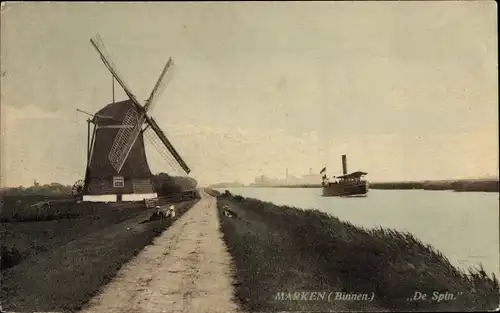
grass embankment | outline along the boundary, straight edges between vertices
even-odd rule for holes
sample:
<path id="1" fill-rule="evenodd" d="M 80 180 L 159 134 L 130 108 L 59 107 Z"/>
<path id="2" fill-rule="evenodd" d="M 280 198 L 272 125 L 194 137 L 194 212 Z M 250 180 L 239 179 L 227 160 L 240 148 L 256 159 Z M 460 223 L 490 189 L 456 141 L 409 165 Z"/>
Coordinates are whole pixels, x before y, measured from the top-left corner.
<path id="1" fill-rule="evenodd" d="M 120 268 L 170 225 L 155 221 L 144 223 L 155 210 L 145 208 L 139 204 L 102 204 L 87 204 L 86 214 L 82 214 L 79 219 L 64 219 L 51 221 L 20 223 L 5 223 L 1 226 L 7 230 L 4 239 L 5 244 L 18 247 L 23 257 L 20 263 L 2 271 L 1 303 L 6 311 L 45 311 L 74 312 L 78 310 L 108 282 L 114 277 Z M 193 200 L 176 204 L 176 220 L 181 216 L 199 200 Z"/>
<path id="2" fill-rule="evenodd" d="M 429 245 L 424 244 L 410 234 L 386 229 L 363 229 L 316 210 L 303 210 L 226 194 L 218 196 L 218 207 L 221 213 L 224 204 L 237 214 L 237 218 L 220 214 L 222 233 L 235 264 L 236 296 L 246 311 L 308 310 L 323 311 L 333 310 L 342 311 L 351 310 L 402 311 L 417 310 L 485 310 L 498 306 L 500 292 L 496 277 L 489 277 L 483 270 L 475 270 L 465 273 L 453 267 L 444 256 Z M 337 291 L 374 294 L 374 302 L 324 301 L 274 301 L 275 293 L 288 291 Z M 453 293 L 457 299 L 448 301 L 433 301 L 432 296 L 435 291 Z M 416 292 L 428 294 L 428 301 L 407 301 Z"/>
<path id="3" fill-rule="evenodd" d="M 218 191 L 214 189 L 210 188 L 204 188 L 204 191 L 208 194 L 214 197 L 217 197 L 221 195 L 222 194 Z"/>

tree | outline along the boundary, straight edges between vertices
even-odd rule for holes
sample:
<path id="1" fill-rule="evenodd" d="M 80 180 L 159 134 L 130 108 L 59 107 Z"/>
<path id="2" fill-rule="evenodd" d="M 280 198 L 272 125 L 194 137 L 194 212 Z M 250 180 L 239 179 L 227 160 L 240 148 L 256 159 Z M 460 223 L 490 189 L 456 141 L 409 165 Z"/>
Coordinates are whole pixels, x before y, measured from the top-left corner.
<path id="1" fill-rule="evenodd" d="M 198 183 L 194 179 L 189 177 L 171 176 L 166 173 L 160 173 L 153 176 L 153 181 L 155 188 L 155 192 L 159 195 L 169 195 L 183 192 L 189 190 L 195 189 Z"/>

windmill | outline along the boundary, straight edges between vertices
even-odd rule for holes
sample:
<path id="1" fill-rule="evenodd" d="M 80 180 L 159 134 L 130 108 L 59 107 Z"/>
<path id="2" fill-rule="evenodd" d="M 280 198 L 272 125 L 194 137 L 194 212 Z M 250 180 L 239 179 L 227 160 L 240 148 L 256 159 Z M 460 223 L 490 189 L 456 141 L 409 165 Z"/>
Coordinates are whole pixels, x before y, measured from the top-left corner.
<path id="1" fill-rule="evenodd" d="M 104 64 L 112 75 L 113 83 L 113 102 L 105 106 L 95 114 L 90 114 L 81 110 L 78 110 L 91 116 L 88 120 L 87 165 L 83 187 L 83 201 L 134 201 L 155 198 L 156 196 L 151 178 L 152 174 L 147 161 L 144 143 L 144 137 L 148 138 L 163 158 L 181 173 L 190 174 L 190 169 L 153 118 L 148 113 L 152 108 L 165 88 L 167 73 L 171 74 L 174 63 L 170 57 L 161 73 L 148 99 L 141 105 L 119 73 L 106 50 L 100 36 L 96 35 L 90 41 L 99 54 Z M 114 83 L 115 79 L 130 99 L 118 102 L 114 102 Z M 95 125 L 91 136 L 91 124 Z"/>

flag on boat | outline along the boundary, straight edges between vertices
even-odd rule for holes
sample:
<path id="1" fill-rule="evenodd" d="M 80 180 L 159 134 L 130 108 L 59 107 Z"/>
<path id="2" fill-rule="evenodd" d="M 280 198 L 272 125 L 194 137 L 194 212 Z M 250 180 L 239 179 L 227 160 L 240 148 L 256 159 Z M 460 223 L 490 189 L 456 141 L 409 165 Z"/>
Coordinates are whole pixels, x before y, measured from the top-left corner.
<path id="1" fill-rule="evenodd" d="M 324 174 L 322 173 L 326 172 L 326 167 L 324 167 L 320 172 L 320 174 Z"/>

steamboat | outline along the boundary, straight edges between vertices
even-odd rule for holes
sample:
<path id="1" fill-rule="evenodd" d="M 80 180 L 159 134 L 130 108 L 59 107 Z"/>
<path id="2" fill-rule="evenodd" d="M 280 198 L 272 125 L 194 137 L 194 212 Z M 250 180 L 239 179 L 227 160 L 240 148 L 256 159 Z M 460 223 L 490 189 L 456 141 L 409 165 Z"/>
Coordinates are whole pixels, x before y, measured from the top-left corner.
<path id="1" fill-rule="evenodd" d="M 333 181 L 329 181 L 329 180 L 326 174 L 326 167 L 321 170 L 322 178 L 322 195 L 326 197 L 330 197 L 337 196 L 341 197 L 352 196 L 366 196 L 369 190 L 369 184 L 363 177 L 368 174 L 366 172 L 358 171 L 350 173 L 347 172 L 347 160 L 346 155 L 342 155 L 343 175 L 334 177 Z"/>

